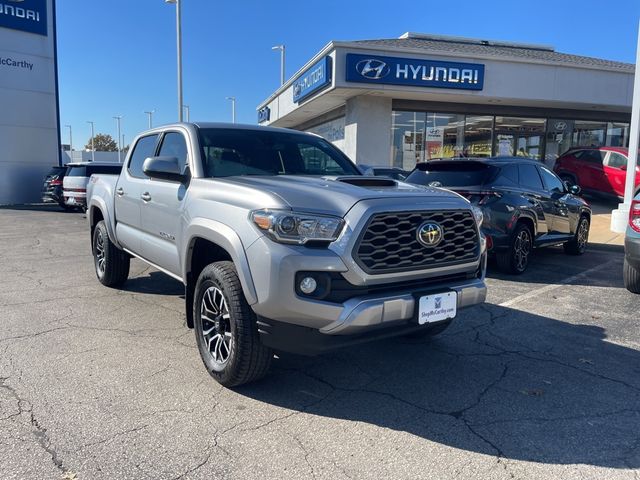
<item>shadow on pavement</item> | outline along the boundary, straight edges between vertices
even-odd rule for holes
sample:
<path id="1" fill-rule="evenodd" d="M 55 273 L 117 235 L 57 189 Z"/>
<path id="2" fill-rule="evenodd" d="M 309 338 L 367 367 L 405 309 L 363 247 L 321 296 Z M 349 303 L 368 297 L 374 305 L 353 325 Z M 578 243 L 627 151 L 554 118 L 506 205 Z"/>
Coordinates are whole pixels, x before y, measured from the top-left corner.
<path id="1" fill-rule="evenodd" d="M 153 270 L 144 276 L 139 277 L 129 278 L 122 287 L 122 290 L 134 293 L 180 296 L 184 295 L 184 285 L 176 280 L 161 272 Z"/>
<path id="2" fill-rule="evenodd" d="M 277 361 L 272 374 L 264 381 L 238 389 L 243 395 L 297 412 L 323 417 L 360 422 L 407 433 L 463 450 L 512 459 L 551 464 L 586 464 L 624 469 L 640 467 L 640 352 L 608 342 L 605 330 L 597 326 L 577 325 L 494 305 L 486 305 L 470 311 L 446 332 L 429 343 L 413 343 L 399 339 L 372 344 L 315 358 L 284 356 Z M 314 423 L 314 428 L 329 428 L 326 423 Z M 337 436 L 336 445 L 350 439 Z"/>

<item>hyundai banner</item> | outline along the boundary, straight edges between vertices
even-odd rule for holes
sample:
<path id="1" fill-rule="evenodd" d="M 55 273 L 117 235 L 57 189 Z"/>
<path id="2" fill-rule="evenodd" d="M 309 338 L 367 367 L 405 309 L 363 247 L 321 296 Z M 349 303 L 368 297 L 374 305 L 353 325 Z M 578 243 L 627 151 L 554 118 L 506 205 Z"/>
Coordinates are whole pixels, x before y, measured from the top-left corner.
<path id="1" fill-rule="evenodd" d="M 293 102 L 298 103 L 316 92 L 331 84 L 332 68 L 331 57 L 326 56 L 308 69 L 299 77 L 293 83 Z"/>
<path id="2" fill-rule="evenodd" d="M 0 0 L 0 27 L 23 31 L 37 34 L 47 36 L 47 0 Z"/>
<path id="3" fill-rule="evenodd" d="M 356 54 L 346 54 L 346 81 L 362 83 L 459 89 L 476 90 L 482 90 L 484 79 L 484 65 L 478 64 L 416 59 Z"/>

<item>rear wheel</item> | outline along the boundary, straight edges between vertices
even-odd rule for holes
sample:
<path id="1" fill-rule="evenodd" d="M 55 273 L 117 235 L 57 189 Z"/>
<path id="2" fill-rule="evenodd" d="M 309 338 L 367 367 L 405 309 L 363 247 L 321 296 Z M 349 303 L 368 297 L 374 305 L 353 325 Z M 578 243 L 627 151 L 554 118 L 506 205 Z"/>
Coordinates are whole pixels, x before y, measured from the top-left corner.
<path id="1" fill-rule="evenodd" d="M 127 280 L 130 266 L 130 258 L 127 253 L 121 250 L 112 243 L 108 235 L 107 229 L 104 220 L 98 222 L 94 229 L 92 241 L 92 247 L 97 278 L 104 285 L 110 287 L 119 287 Z"/>
<path id="2" fill-rule="evenodd" d="M 623 269 L 623 276 L 625 288 L 629 291 L 636 294 L 640 294 L 640 270 L 634 268 L 625 258 Z"/>
<path id="3" fill-rule="evenodd" d="M 521 274 L 527 269 L 530 257 L 533 247 L 533 239 L 531 231 L 524 223 L 520 223 L 516 227 L 510 243 L 509 248 L 506 252 L 500 252 L 496 254 L 496 259 L 498 267 L 502 272 L 513 274 Z"/>
<path id="4" fill-rule="evenodd" d="M 203 363 L 212 377 L 225 387 L 234 387 L 257 380 L 267 375 L 273 355 L 272 351 L 261 343 L 256 322 L 256 317 L 246 300 L 233 262 L 224 261 L 210 264 L 201 272 L 196 285 L 193 305 L 194 329 L 197 344 Z"/>
<path id="5" fill-rule="evenodd" d="M 582 216 L 579 221 L 574 237 L 563 245 L 565 253 L 571 255 L 582 255 L 586 250 L 589 234 L 590 224 L 588 219 L 586 216 Z"/>

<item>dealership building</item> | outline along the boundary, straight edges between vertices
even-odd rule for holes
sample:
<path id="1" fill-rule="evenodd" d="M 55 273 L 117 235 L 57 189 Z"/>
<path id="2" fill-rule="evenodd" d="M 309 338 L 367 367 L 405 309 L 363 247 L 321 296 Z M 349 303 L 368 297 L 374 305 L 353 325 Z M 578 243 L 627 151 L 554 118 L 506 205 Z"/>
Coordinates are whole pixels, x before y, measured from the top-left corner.
<path id="1" fill-rule="evenodd" d="M 56 55 L 55 0 L 0 0 L 0 204 L 32 202 L 39 199 L 43 176 L 50 167 L 58 164 L 60 153 Z"/>
<path id="2" fill-rule="evenodd" d="M 557 52 L 552 46 L 512 43 L 411 33 L 405 33 L 400 38 L 329 43 L 288 81 L 257 108 L 259 123 L 318 133 L 332 142 L 358 163 L 412 169 L 416 163 L 439 157 L 510 155 L 528 156 L 552 164 L 557 157 L 572 146 L 627 146 L 633 88 L 634 65 L 626 63 Z"/>

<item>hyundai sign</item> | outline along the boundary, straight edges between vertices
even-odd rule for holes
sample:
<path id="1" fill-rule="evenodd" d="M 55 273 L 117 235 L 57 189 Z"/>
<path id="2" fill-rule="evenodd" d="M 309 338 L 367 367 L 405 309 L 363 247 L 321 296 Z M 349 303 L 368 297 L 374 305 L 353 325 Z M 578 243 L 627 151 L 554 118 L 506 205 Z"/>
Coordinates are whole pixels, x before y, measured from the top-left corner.
<path id="1" fill-rule="evenodd" d="M 484 65 L 476 64 L 379 56 L 356 54 L 346 54 L 346 81 L 351 82 L 378 84 L 445 88 L 475 90 L 482 90 L 484 78 Z"/>
<path id="2" fill-rule="evenodd" d="M 318 91 L 331 84 L 332 68 L 331 57 L 326 56 L 308 69 L 299 77 L 293 83 L 293 102 L 298 103 Z"/>
<path id="3" fill-rule="evenodd" d="M 23 31 L 37 34 L 47 36 L 47 0 L 0 0 L 0 27 Z"/>

